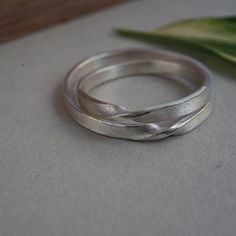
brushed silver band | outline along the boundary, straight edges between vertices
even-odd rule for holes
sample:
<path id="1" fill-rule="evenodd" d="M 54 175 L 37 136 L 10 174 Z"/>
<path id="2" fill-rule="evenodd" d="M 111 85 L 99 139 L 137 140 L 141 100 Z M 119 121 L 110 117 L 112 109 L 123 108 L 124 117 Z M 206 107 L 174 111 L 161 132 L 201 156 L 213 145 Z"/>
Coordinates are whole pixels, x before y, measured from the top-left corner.
<path id="1" fill-rule="evenodd" d="M 97 133 L 112 137 L 135 140 L 155 140 L 167 137 L 171 135 L 177 135 L 187 133 L 202 123 L 210 114 L 212 110 L 214 93 L 213 88 L 213 82 L 209 71 L 202 65 L 198 62 L 188 57 L 179 54 L 160 51 L 153 51 L 138 49 L 132 50 L 122 50 L 99 54 L 84 60 L 74 67 L 65 80 L 63 91 L 66 109 L 72 118 L 81 125 Z M 189 96 L 164 104 L 135 111 L 131 111 L 123 107 L 101 101 L 89 95 L 89 90 L 105 82 L 127 76 L 139 75 L 141 74 L 158 75 L 184 83 L 188 84 L 191 88 L 193 92 Z"/>

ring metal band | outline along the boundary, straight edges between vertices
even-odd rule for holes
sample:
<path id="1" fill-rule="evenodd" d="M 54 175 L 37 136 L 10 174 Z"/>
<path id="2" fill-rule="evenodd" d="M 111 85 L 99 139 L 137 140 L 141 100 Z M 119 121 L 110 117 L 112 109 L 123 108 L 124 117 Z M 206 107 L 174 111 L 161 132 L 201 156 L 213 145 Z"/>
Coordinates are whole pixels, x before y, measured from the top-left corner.
<path id="1" fill-rule="evenodd" d="M 198 62 L 188 57 L 179 54 L 160 51 L 153 51 L 138 49 L 132 50 L 122 50 L 99 54 L 84 60 L 74 67 L 65 80 L 64 87 L 64 97 L 66 108 L 71 117 L 81 125 L 97 133 L 113 137 L 134 140 L 155 140 L 167 137 L 171 135 L 177 135 L 187 133 L 202 123 L 210 114 L 212 110 L 214 93 L 213 88 L 213 83 L 209 71 L 202 65 Z M 142 110 L 132 111 L 118 105 L 106 103 L 95 98 L 89 95 L 89 90 L 105 82 L 127 76 L 140 75 L 140 74 L 157 75 L 176 80 L 189 85 L 193 92 L 189 95 L 183 98 L 161 105 L 146 108 Z"/>

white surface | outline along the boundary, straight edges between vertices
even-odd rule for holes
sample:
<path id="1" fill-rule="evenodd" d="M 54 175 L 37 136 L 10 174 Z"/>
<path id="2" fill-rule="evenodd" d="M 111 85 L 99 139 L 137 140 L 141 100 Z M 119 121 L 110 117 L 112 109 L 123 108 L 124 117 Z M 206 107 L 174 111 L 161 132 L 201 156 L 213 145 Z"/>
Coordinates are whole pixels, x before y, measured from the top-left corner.
<path id="1" fill-rule="evenodd" d="M 108 138 L 94 134 L 81 128 L 70 119 L 65 112 L 62 104 L 61 91 L 62 80 L 72 65 L 91 54 L 106 50 L 145 45 L 112 36 L 111 31 L 112 26 L 123 26 L 140 29 L 154 28 L 170 21 L 182 18 L 204 15 L 229 15 L 235 13 L 236 0 L 178 0 L 144 0 L 130 2 L 83 18 L 0 46 L 0 236 L 80 235 L 85 236 L 184 236 L 231 236 L 236 235 L 236 82 L 235 66 L 226 64 L 207 55 L 200 58 L 212 69 L 217 85 L 217 97 L 214 113 L 209 120 L 200 127 L 187 135 L 158 142 L 141 143 L 125 141 Z"/>

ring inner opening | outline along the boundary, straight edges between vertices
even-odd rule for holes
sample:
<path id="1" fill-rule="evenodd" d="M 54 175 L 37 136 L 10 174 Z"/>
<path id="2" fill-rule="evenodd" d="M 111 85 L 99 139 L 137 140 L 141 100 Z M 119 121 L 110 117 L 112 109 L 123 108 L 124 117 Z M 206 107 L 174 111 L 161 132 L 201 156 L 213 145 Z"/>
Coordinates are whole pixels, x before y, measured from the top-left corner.
<path id="1" fill-rule="evenodd" d="M 193 92 L 193 88 L 188 84 L 170 78 L 166 78 L 162 76 L 156 75 L 135 75 L 131 76 L 124 76 L 114 80 L 108 81 L 97 86 L 89 90 L 88 92 L 91 96 L 103 101 L 110 103 L 119 105 L 128 108 L 126 109 L 137 110 L 144 109 L 144 108 L 158 105 L 176 100 L 191 94 Z"/>

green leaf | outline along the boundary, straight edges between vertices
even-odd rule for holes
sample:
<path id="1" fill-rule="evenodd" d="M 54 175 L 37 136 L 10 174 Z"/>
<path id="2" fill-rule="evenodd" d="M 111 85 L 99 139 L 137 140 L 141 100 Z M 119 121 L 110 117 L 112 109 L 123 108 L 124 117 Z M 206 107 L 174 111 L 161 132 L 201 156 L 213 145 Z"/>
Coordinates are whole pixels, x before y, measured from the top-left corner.
<path id="1" fill-rule="evenodd" d="M 156 30 L 150 31 L 139 31 L 119 28 L 121 29 L 114 29 L 118 34 L 123 36 L 154 43 L 182 44 L 189 45 L 193 45 L 204 49 L 209 51 L 222 58 L 232 62 L 236 63 L 236 16 L 234 17 L 223 17 L 219 18 L 213 17 L 194 19 L 183 20 L 168 24 Z"/>

